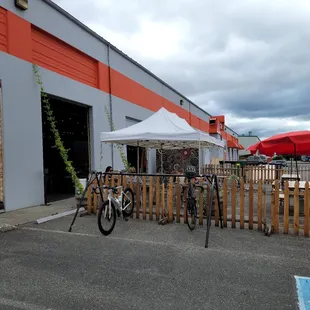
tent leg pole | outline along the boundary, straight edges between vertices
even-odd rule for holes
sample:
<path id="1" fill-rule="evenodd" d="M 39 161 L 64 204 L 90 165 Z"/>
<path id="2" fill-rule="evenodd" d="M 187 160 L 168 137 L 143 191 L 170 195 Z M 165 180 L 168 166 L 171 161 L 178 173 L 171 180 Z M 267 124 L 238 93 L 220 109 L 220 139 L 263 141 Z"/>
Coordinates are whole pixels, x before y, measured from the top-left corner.
<path id="1" fill-rule="evenodd" d="M 199 177 L 201 174 L 201 150 L 200 139 L 199 141 L 199 167 L 198 172 L 199 170 Z"/>
<path id="2" fill-rule="evenodd" d="M 161 174 L 163 174 L 163 152 L 162 145 L 160 149 L 161 163 Z"/>
<path id="3" fill-rule="evenodd" d="M 140 173 L 140 148 L 138 143 L 137 152 L 137 173 Z"/>

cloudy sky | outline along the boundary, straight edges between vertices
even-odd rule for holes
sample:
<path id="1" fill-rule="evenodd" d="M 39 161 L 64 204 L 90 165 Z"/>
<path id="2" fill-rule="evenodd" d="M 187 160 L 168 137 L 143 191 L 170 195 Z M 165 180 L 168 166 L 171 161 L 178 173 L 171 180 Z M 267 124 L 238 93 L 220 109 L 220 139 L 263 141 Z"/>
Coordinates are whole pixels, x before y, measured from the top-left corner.
<path id="1" fill-rule="evenodd" d="M 309 105 L 310 85 L 310 0 L 143 0 L 75 0 L 72 6 L 72 0 L 53 0 L 93 30 L 139 62 L 211 114 L 215 115 L 226 114 L 226 124 L 240 134 L 251 132 L 263 138 L 276 133 L 293 130 L 310 129 L 310 109 Z"/>

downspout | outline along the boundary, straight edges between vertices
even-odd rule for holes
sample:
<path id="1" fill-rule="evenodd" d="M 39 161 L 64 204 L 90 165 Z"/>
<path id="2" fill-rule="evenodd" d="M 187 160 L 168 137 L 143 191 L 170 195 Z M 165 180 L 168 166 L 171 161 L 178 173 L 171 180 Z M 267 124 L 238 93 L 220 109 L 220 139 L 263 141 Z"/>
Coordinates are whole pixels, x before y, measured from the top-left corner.
<path id="1" fill-rule="evenodd" d="M 110 131 L 114 130 L 113 129 L 113 119 L 112 102 L 112 94 L 111 89 L 112 91 L 111 80 L 111 75 L 110 58 L 110 45 L 108 44 L 107 54 L 108 68 L 108 74 L 109 92 L 109 106 L 111 122 L 110 123 Z M 111 143 L 111 152 L 112 160 L 111 165 L 114 169 L 114 145 L 115 144 Z"/>

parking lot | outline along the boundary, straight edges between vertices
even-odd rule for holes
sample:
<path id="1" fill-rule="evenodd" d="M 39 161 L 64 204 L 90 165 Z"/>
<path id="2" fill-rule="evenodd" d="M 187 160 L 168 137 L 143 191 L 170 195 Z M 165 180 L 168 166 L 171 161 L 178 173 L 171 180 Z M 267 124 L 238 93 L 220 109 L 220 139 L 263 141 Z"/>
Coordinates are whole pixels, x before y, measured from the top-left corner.
<path id="1" fill-rule="evenodd" d="M 29 224 L 17 230 L 0 235 L 0 309 L 44 309 L 196 309 L 298 309 L 294 275 L 310 276 L 309 253 L 309 239 L 275 235 L 269 238 L 258 232 L 216 228 L 212 226 L 209 248 L 204 249 L 205 227 L 199 228 L 191 233 L 184 224 L 171 224 L 161 227 L 155 222 L 139 220 L 117 221 L 115 231 L 108 237 L 101 236 L 97 229 L 95 216 L 78 218 L 71 234 L 67 232 L 72 217 L 70 216 L 39 225 Z"/>

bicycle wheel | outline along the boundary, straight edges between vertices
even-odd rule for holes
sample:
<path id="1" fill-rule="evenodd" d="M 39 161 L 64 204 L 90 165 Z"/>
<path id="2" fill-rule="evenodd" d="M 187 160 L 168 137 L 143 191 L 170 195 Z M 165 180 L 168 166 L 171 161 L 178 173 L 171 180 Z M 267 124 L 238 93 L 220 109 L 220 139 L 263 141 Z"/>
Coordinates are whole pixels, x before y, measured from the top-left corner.
<path id="1" fill-rule="evenodd" d="M 134 194 L 131 188 L 127 188 L 123 191 L 122 196 L 122 205 L 123 215 L 127 217 L 131 216 L 132 212 L 133 214 L 134 204 Z"/>
<path id="2" fill-rule="evenodd" d="M 110 234 L 113 230 L 116 222 L 116 210 L 113 201 L 109 204 L 109 200 L 105 200 L 99 210 L 98 215 L 98 227 L 101 233 L 106 236 Z M 103 224 L 107 223 L 109 228 L 106 228 Z"/>
<path id="3" fill-rule="evenodd" d="M 190 230 L 194 230 L 196 225 L 197 211 L 196 203 L 195 199 L 188 199 L 187 204 L 187 223 Z"/>

